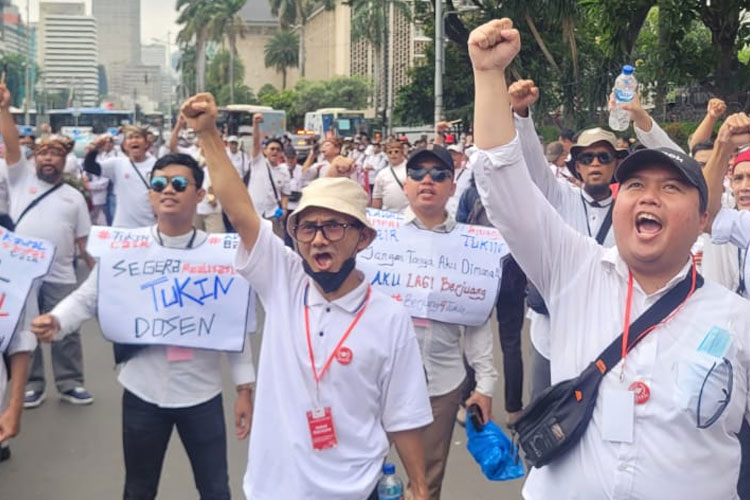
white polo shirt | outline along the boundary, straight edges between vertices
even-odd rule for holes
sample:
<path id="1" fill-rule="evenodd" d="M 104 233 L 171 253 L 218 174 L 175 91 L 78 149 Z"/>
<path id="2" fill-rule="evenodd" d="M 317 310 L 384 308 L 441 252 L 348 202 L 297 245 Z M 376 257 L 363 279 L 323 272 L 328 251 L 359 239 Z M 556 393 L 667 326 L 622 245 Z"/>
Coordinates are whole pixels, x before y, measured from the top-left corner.
<path id="1" fill-rule="evenodd" d="M 408 200 L 403 191 L 403 185 L 406 179 L 406 160 L 399 165 L 395 166 L 388 165 L 377 173 L 373 190 L 373 199 L 382 199 L 382 209 L 387 211 L 403 213 L 408 205 Z"/>
<path id="2" fill-rule="evenodd" d="M 64 183 L 41 201 L 34 207 L 30 209 L 14 230 L 18 234 L 45 239 L 55 245 L 55 256 L 49 272 L 43 280 L 50 283 L 67 284 L 76 284 L 76 278 L 73 266 L 76 249 L 76 240 L 88 235 L 91 226 L 91 222 L 87 205 L 81 193 L 69 185 Z M 8 167 L 8 184 L 10 196 L 10 217 L 16 222 L 22 213 L 34 200 L 47 191 L 53 188 L 53 185 L 39 179 L 33 166 L 29 165 L 27 160 L 21 159 L 17 164 Z"/>
<path id="3" fill-rule="evenodd" d="M 246 155 L 244 151 L 238 149 L 236 153 L 232 153 L 230 149 L 226 147 L 226 151 L 231 163 L 232 163 L 241 178 L 246 174 L 249 168 L 249 155 Z"/>
<path id="4" fill-rule="evenodd" d="M 154 225 L 156 220 L 148 198 L 148 177 L 156 160 L 152 155 L 148 155 L 143 162 L 133 163 L 128 156 L 119 156 L 107 159 L 100 162 L 102 176 L 108 178 L 112 184 L 117 201 L 116 210 L 112 225 L 117 227 L 133 228 Z"/>
<path id="5" fill-rule="evenodd" d="M 728 259 L 735 265 L 730 267 L 731 271 L 737 271 L 737 283 L 739 287 L 739 278 L 744 279 L 746 289 L 742 296 L 746 298 L 750 297 L 747 289 L 750 285 L 750 267 L 747 262 L 748 250 L 750 246 L 750 211 L 739 211 L 734 209 L 722 208 L 714 220 L 711 232 L 712 242 L 718 244 L 731 243 L 725 251 L 729 253 Z M 725 274 L 731 276 L 735 273 L 727 272 Z"/>
<path id="6" fill-rule="evenodd" d="M 739 432 L 743 418 L 748 419 L 748 376 L 750 372 L 750 304 L 727 289 L 708 281 L 689 298 L 677 315 L 648 335 L 627 355 L 621 382 L 622 363 L 614 367 L 603 379 L 592 418 L 580 442 L 566 454 L 542 469 L 532 469 L 522 493 L 525 499 L 673 499 L 710 500 L 735 498 L 740 460 Z M 552 384 L 577 376 L 622 330 L 629 272 L 616 247 L 605 248 L 568 227 L 535 187 L 528 174 L 517 137 L 511 143 L 490 151 L 480 151 L 474 167 L 478 190 L 491 221 L 500 230 L 518 263 L 530 279 L 537 284 L 551 311 L 551 378 Z M 650 387 L 650 400 L 634 406 L 632 442 L 614 442 L 603 439 L 604 418 L 602 392 L 609 390 L 626 390 L 634 381 L 642 381 Z M 720 370 L 703 386 L 715 364 L 721 366 L 725 357 L 733 368 L 731 400 L 714 424 L 704 429 L 696 427 L 697 403 L 702 392 L 703 405 L 717 405 L 729 383 L 728 370 Z M 690 268 L 688 263 L 660 290 L 648 295 L 635 282 L 633 286 L 632 321 L 682 279 Z M 712 331 L 727 341 L 720 353 L 709 341 L 710 354 L 701 351 L 700 345 L 710 337 Z"/>
<path id="7" fill-rule="evenodd" d="M 363 500 L 373 491 L 381 474 L 381 467 L 389 449 L 387 433 L 423 427 L 433 422 L 417 340 L 408 314 L 405 309 L 391 298 L 373 289 L 364 313 L 344 344 L 352 353 L 352 360 L 346 366 L 334 360 L 319 383 L 320 405 L 331 407 L 338 447 L 313 452 L 306 413 L 317 406 L 315 384 L 308 350 L 304 317 L 306 292 L 310 318 L 311 340 L 316 369 L 319 373 L 364 302 L 368 288 L 367 280 L 342 298 L 328 303 L 303 270 L 301 258 L 273 234 L 270 222 L 263 221 L 256 244 L 250 254 L 240 245 L 235 266 L 255 289 L 266 311 L 263 343 L 261 348 L 257 389 L 249 449 L 248 467 L 244 480 L 244 494 L 250 500 L 306 499 Z"/>
<path id="8" fill-rule="evenodd" d="M 281 201 L 282 196 L 289 194 L 289 187 L 290 177 L 288 168 L 284 162 L 274 166 L 270 164 L 262 153 L 260 153 L 252 159 L 250 165 L 250 177 L 248 189 L 256 210 L 265 218 L 272 218 Z M 275 185 L 270 184 L 272 179 Z"/>

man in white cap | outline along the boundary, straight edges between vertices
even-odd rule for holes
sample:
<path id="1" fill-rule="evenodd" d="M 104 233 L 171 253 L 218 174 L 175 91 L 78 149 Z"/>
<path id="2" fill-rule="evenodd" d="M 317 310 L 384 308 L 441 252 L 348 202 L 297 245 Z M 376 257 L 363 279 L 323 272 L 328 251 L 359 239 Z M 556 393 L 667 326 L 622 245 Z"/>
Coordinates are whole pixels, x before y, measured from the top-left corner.
<path id="1" fill-rule="evenodd" d="M 227 138 L 227 153 L 231 162 L 242 179 L 248 171 L 249 167 L 248 158 L 246 157 L 245 152 L 240 148 L 238 137 L 233 135 Z"/>
<path id="2" fill-rule="evenodd" d="M 700 278 L 690 255 L 691 246 L 707 221 L 707 186 L 697 162 L 686 155 L 667 148 L 639 150 L 620 164 L 615 174 L 620 186 L 612 217 L 617 246 L 606 249 L 568 227 L 532 183 L 512 118 L 504 72 L 520 49 L 520 37 L 509 19 L 491 21 L 471 32 L 468 44 L 475 75 L 475 138 L 479 150 L 474 168 L 478 189 L 491 221 L 497 226 L 525 273 L 538 286 L 552 313 L 552 382 L 574 379 L 588 367 L 603 374 L 597 391 L 580 403 L 595 406 L 579 441 L 545 466 L 531 470 L 522 493 L 525 499 L 676 499 L 707 500 L 735 498 L 740 452 L 737 432 L 748 417 L 748 375 L 750 371 L 750 305 L 725 288 Z M 623 351 L 609 367 L 595 362 L 608 345 Z M 664 320 L 646 319 L 648 310 Z"/>
<path id="3" fill-rule="evenodd" d="M 184 103 L 182 113 L 201 138 L 216 194 L 242 240 L 235 266 L 256 290 L 266 310 L 256 403 L 262 410 L 254 415 L 244 489 L 247 499 L 313 499 L 340 500 L 377 498 L 376 487 L 391 441 L 403 461 L 415 499 L 426 500 L 422 428 L 433 422 L 417 340 L 408 313 L 392 299 L 370 287 L 362 272 L 355 269 L 355 257 L 377 236 L 366 215 L 367 196 L 359 185 L 347 178 L 320 178 L 305 188 L 296 210 L 288 217 L 287 228 L 295 240 L 296 252 L 274 236 L 270 223 L 262 220 L 226 155 L 216 123 L 217 107 L 211 94 L 198 94 Z"/>

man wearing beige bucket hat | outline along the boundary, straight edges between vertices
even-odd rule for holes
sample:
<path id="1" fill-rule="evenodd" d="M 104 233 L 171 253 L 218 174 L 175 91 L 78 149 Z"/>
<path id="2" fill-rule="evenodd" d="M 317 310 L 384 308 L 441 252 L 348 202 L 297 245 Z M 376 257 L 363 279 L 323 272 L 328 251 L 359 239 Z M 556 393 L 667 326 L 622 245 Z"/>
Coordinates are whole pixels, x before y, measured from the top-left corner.
<path id="1" fill-rule="evenodd" d="M 615 244 L 612 226 L 613 195 L 610 185 L 613 181 L 615 168 L 621 159 L 627 156 L 628 150 L 618 148 L 616 134 L 598 127 L 582 131 L 571 149 L 567 166 L 573 177 L 581 182 L 580 187 L 569 182 L 558 179 L 549 168 L 547 159 L 535 129 L 529 108 L 539 98 L 539 90 L 531 80 L 520 80 L 509 86 L 509 93 L 516 126 L 528 169 L 533 181 L 564 220 L 578 232 L 595 239 L 600 244 L 610 247 Z M 545 305 L 533 286 L 529 286 L 527 301 L 530 308 L 532 350 L 532 397 L 536 396 L 549 385 L 550 334 L 549 329 L 550 319 Z"/>
<path id="2" fill-rule="evenodd" d="M 367 195 L 354 181 L 344 178 L 320 178 L 304 189 L 298 207 L 289 217 L 286 225 L 295 242 L 295 250 L 285 247 L 283 241 L 273 234 L 270 223 L 261 220 L 227 156 L 216 125 L 217 107 L 211 94 L 199 94 L 186 101 L 181 110 L 202 141 L 215 192 L 242 241 L 236 257 L 236 267 L 257 291 L 266 312 L 253 424 L 250 437 L 248 468 L 244 480 L 244 493 L 250 500 L 323 498 L 333 500 L 378 498 L 375 488 L 392 441 L 405 465 L 414 498 L 427 499 L 421 429 L 433 421 L 417 340 L 408 313 L 392 299 L 372 289 L 362 273 L 355 269 L 355 255 L 370 244 L 377 234 L 366 215 Z"/>

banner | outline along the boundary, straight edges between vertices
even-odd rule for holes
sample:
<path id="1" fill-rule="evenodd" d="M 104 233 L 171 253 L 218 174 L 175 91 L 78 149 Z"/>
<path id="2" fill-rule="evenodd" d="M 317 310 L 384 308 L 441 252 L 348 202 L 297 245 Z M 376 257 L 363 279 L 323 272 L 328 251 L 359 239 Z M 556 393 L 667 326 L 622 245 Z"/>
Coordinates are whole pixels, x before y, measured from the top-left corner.
<path id="1" fill-rule="evenodd" d="M 22 316 L 29 295 L 35 280 L 43 277 L 48 273 L 54 258 L 55 246 L 45 240 L 17 235 L 0 226 L 0 352 L 5 352 Z"/>
<path id="2" fill-rule="evenodd" d="M 248 282 L 236 273 L 233 261 L 240 240 L 237 234 L 209 234 L 204 243 L 191 249 L 167 248 L 158 244 L 151 234 L 151 228 L 126 229 L 94 226 L 88 239 L 88 252 L 99 258 L 98 275 L 99 292 L 98 301 L 98 317 L 104 337 L 114 342 L 130 344 L 157 344 L 228 351 L 242 351 L 246 332 L 256 329 L 255 306 Z"/>
<path id="3" fill-rule="evenodd" d="M 420 229 L 412 224 L 404 225 L 402 214 L 368 209 L 368 217 L 378 232 L 378 236 L 368 248 L 358 254 L 358 267 L 366 274 L 372 285 L 402 303 L 413 317 L 429 319 L 449 323 L 474 326 L 481 325 L 489 317 L 496 302 L 501 277 L 502 261 L 509 250 L 496 228 L 459 224 L 449 233 L 440 233 Z"/>

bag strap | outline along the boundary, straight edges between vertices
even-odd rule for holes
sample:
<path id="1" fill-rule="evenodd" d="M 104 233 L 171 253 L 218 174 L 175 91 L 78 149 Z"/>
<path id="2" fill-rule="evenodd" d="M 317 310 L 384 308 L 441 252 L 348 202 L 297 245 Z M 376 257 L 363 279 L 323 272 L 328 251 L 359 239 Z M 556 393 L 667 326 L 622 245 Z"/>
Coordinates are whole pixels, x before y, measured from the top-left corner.
<path id="1" fill-rule="evenodd" d="M 614 202 L 612 202 L 609 207 L 609 209 L 595 238 L 599 245 L 603 245 L 605 239 L 611 227 L 612 223 L 612 216 L 613 212 Z"/>
<path id="2" fill-rule="evenodd" d="M 393 166 L 389 166 L 390 170 L 394 178 L 402 190 L 403 190 L 403 184 L 399 179 L 396 174 L 394 169 Z"/>
<path id="3" fill-rule="evenodd" d="M 130 163 L 133 168 L 139 177 L 142 181 L 147 190 L 150 190 L 150 187 L 148 183 L 144 177 L 138 169 L 133 161 L 129 158 Z"/>
<path id="4" fill-rule="evenodd" d="M 63 184 L 63 182 L 60 182 L 30 202 L 30 204 L 24 209 L 15 222 L 15 226 L 19 225 L 21 221 L 28 212 L 37 205 L 46 197 L 56 190 L 60 188 Z"/>
<path id="5" fill-rule="evenodd" d="M 681 305 L 690 295 L 692 286 L 692 267 L 686 277 L 659 299 L 633 322 L 630 327 L 631 333 L 638 333 L 629 337 L 627 351 L 631 349 L 641 340 L 646 337 L 652 327 L 659 324 Z M 600 354 L 595 362 L 603 376 L 622 360 L 622 333 Z M 696 273 L 695 290 L 701 287 L 704 282 L 703 277 Z"/>
<path id="6" fill-rule="evenodd" d="M 278 193 L 270 168 L 270 167 L 267 160 L 266 163 L 266 167 L 269 178 L 274 194 L 275 199 L 277 204 L 280 209 L 282 206 Z"/>

